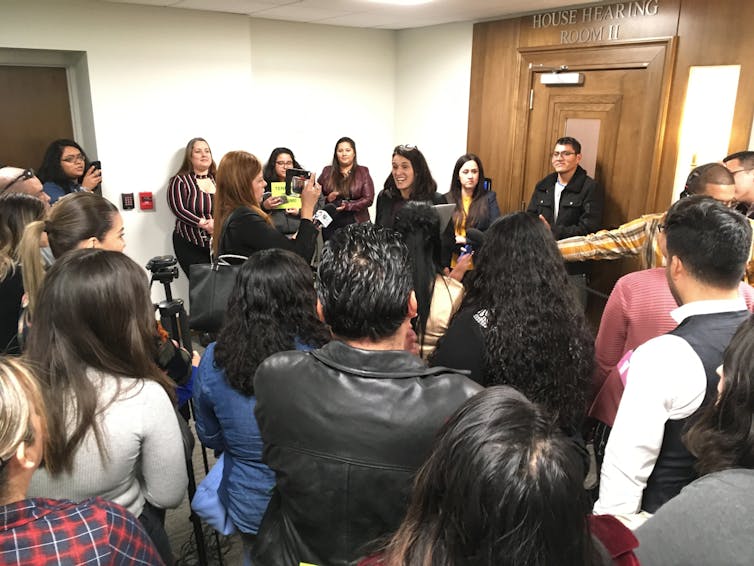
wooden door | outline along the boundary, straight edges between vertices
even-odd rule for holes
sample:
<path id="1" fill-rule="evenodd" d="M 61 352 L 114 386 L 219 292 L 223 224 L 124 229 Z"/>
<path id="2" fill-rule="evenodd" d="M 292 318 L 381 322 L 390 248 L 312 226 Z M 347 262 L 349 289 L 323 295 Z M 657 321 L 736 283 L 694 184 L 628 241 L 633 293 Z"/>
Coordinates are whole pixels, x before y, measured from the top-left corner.
<path id="1" fill-rule="evenodd" d="M 602 224 L 604 228 L 613 228 L 642 214 L 666 208 L 667 203 L 658 208 L 658 186 L 659 159 L 669 87 L 673 48 L 671 39 L 594 48 L 522 50 L 524 75 L 521 82 L 528 89 L 520 94 L 527 115 L 520 133 L 524 141 L 524 155 L 517 173 L 519 181 L 511 186 L 521 188 L 519 202 L 525 207 L 537 182 L 552 171 L 550 155 L 556 139 L 565 135 L 576 137 L 582 144 L 582 167 L 605 187 L 605 205 Z M 591 269 L 591 288 L 608 294 L 618 277 L 639 267 L 637 260 L 595 262 Z M 583 84 L 570 86 L 546 86 L 540 82 L 540 76 L 564 65 L 571 71 L 584 74 Z M 605 301 L 593 296 L 589 302 L 589 318 L 596 327 Z"/>
<path id="2" fill-rule="evenodd" d="M 525 126 L 525 154 L 520 174 L 521 184 L 521 203 L 528 202 L 535 183 L 552 171 L 550 153 L 558 136 L 572 135 L 582 142 L 582 166 L 605 187 L 606 200 L 603 227 L 614 227 L 645 212 L 653 212 L 656 200 L 660 145 L 669 77 L 670 46 L 668 41 L 586 49 L 559 49 L 537 50 L 523 53 L 527 77 L 529 110 Z M 549 86 L 541 84 L 540 76 L 564 65 L 570 71 L 584 74 L 584 84 L 571 86 Z"/>
<path id="3" fill-rule="evenodd" d="M 3 124 L 3 134 L 0 138 L 0 163 L 7 165 L 36 168 L 41 164 L 44 152 L 51 141 L 60 138 L 73 138 L 72 120 L 66 69 L 55 67 L 26 67 L 0 66 L 0 118 Z"/>

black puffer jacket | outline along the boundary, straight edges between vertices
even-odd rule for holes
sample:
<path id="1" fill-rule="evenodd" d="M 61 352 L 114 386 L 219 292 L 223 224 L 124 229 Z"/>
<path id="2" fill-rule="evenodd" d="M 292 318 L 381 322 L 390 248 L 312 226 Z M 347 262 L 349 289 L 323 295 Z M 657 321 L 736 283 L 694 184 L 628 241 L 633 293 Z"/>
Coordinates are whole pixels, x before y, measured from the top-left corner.
<path id="1" fill-rule="evenodd" d="M 256 416 L 264 442 L 264 461 L 276 474 L 276 487 L 259 531 L 253 554 L 254 566 L 297 566 L 301 562 L 331 566 L 345 565 L 370 552 L 369 544 L 393 532 L 399 525 L 406 510 L 414 473 L 428 456 L 436 432 L 464 401 L 482 389 L 479 385 L 445 368 L 427 368 L 419 358 L 403 351 L 365 351 L 335 341 L 314 352 L 286 352 L 269 357 L 259 368 L 255 376 Z"/>

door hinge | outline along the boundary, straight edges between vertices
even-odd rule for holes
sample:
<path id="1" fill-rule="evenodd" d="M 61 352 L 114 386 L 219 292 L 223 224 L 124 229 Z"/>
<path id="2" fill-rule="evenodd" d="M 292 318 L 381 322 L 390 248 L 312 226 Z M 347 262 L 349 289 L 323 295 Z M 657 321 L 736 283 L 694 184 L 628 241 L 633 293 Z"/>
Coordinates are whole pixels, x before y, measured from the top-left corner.
<path id="1" fill-rule="evenodd" d="M 533 110 L 534 91 L 533 87 L 531 90 L 530 88 L 529 106 L 529 110 Z"/>

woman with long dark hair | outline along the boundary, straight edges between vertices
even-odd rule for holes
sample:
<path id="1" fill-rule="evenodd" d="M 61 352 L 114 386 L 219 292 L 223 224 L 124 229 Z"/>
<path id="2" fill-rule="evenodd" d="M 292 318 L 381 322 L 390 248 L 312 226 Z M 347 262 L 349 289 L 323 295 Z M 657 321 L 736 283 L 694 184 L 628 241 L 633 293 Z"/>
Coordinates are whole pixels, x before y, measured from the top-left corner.
<path id="1" fill-rule="evenodd" d="M 393 227 L 395 216 L 400 209 L 409 201 L 421 201 L 433 204 L 446 204 L 446 198 L 437 192 L 437 183 L 433 178 L 426 160 L 421 151 L 413 145 L 399 145 L 394 148 L 392 156 L 392 172 L 387 178 L 377 198 L 375 223 L 388 227 Z"/>
<path id="2" fill-rule="evenodd" d="M 262 461 L 262 439 L 254 415 L 255 401 L 253 380 L 258 364 L 274 353 L 295 349 L 306 350 L 320 347 L 330 340 L 329 332 L 316 314 L 316 297 L 311 269 L 301 257 L 289 251 L 272 249 L 257 252 L 241 266 L 227 309 L 225 322 L 216 342 L 209 345 L 202 358 L 194 383 L 197 434 L 204 444 L 224 453 L 224 474 L 219 490 L 220 499 L 226 507 L 233 523 L 241 533 L 247 547 L 253 541 L 270 497 L 275 475 Z"/>
<path id="3" fill-rule="evenodd" d="M 46 213 L 45 203 L 37 197 L 24 193 L 12 192 L 0 195 L 0 354 L 18 354 L 20 349 L 17 338 L 19 317 L 22 311 L 22 299 L 24 292 L 22 269 L 18 255 L 19 246 L 26 225 L 36 221 L 43 221 Z"/>
<path id="4" fill-rule="evenodd" d="M 261 164 L 255 156 L 245 151 L 231 151 L 224 156 L 219 165 L 217 174 L 216 215 L 217 230 L 213 242 L 213 251 L 215 256 L 231 254 L 247 257 L 256 251 L 266 249 L 279 248 L 294 251 L 310 262 L 315 250 L 318 229 L 312 222 L 314 208 L 320 195 L 320 187 L 314 183 L 313 175 L 301 193 L 301 222 L 297 236 L 292 240 L 287 238 L 276 230 L 267 214 L 260 208 L 265 188 L 267 184 L 263 177 Z"/>
<path id="5" fill-rule="evenodd" d="M 472 397 L 451 417 L 438 434 L 431 454 L 416 476 L 410 505 L 403 523 L 379 555 L 363 561 L 359 566 L 424 566 L 429 564 L 447 566 L 545 566 L 555 564 L 563 566 L 587 566 L 609 564 L 612 557 L 620 564 L 637 564 L 629 549 L 636 543 L 615 518 L 596 518 L 601 533 L 607 534 L 609 551 L 590 537 L 589 499 L 584 489 L 580 463 L 570 448 L 571 441 L 563 434 L 547 412 L 510 387 L 491 387 Z M 619 536 L 628 544 L 612 545 Z"/>
<path id="6" fill-rule="evenodd" d="M 483 164 L 478 156 L 472 153 L 468 153 L 459 157 L 454 167 L 449 191 L 445 196 L 448 203 L 456 205 L 452 216 L 454 241 L 445 243 L 454 251 L 451 266 L 455 265 L 461 246 L 467 244 L 466 229 L 473 228 L 482 232 L 486 231 L 494 220 L 501 216 L 495 193 L 484 188 L 485 181 Z"/>
<path id="7" fill-rule="evenodd" d="M 213 210 L 214 202 L 216 166 L 209 146 L 204 138 L 197 137 L 190 140 L 186 146 L 182 162 L 178 170 L 169 181 L 167 194 L 168 206 L 176 217 L 172 240 L 175 253 L 182 270 L 189 278 L 191 264 L 210 263 L 209 242 L 214 230 Z"/>
<path id="8" fill-rule="evenodd" d="M 422 202 L 409 202 L 396 215 L 394 229 L 401 234 L 409 250 L 412 264 L 414 291 L 417 299 L 418 313 L 414 321 L 421 356 L 426 359 L 434 350 L 438 340 L 446 331 L 450 320 L 460 306 L 464 291 L 463 285 L 451 276 L 444 276 L 440 261 L 441 251 L 439 214 L 429 205 Z"/>
<path id="9" fill-rule="evenodd" d="M 695 467 L 701 477 L 683 488 L 680 494 L 668 501 L 645 523 L 635 531 L 641 547 L 635 552 L 644 565 L 724 564 L 751 564 L 754 527 L 751 511 L 754 505 L 754 317 L 750 317 L 738 329 L 724 353 L 723 365 L 719 369 L 718 400 L 710 404 L 685 434 L 684 443 L 697 460 Z"/>
<path id="10" fill-rule="evenodd" d="M 45 448 L 45 468 L 34 475 L 30 490 L 31 495 L 79 500 L 96 495 L 118 503 L 140 518 L 167 564 L 172 564 L 172 555 L 163 524 L 165 509 L 178 506 L 183 498 L 187 485 L 183 440 L 173 405 L 174 385 L 154 362 L 156 350 L 154 309 L 149 293 L 147 276 L 143 269 L 123 253 L 94 249 L 68 251 L 53 264 L 38 295 L 38 304 L 25 353 L 42 385 L 49 421 L 49 439 Z"/>
<path id="11" fill-rule="evenodd" d="M 43 183 L 43 189 L 50 198 L 50 204 L 54 204 L 61 197 L 71 193 L 84 191 L 93 192 L 102 181 L 102 170 L 90 164 L 86 154 L 80 145 L 69 139 L 59 139 L 52 142 L 46 150 L 42 163 L 37 172 L 38 177 Z"/>
<path id="12" fill-rule="evenodd" d="M 543 223 L 527 213 L 517 212 L 502 217 L 490 226 L 480 251 L 475 256 L 476 268 L 472 273 L 461 308 L 453 319 L 445 336 L 441 339 L 431 360 L 433 364 L 471 371 L 471 378 L 483 385 L 512 385 L 533 401 L 546 407 L 569 434 L 578 434 L 586 411 L 586 401 L 593 365 L 593 341 L 587 329 L 583 313 L 571 294 L 567 274 L 554 239 Z"/>
<path id="13" fill-rule="evenodd" d="M 358 164 L 355 141 L 349 137 L 341 137 L 336 143 L 331 164 L 324 168 L 318 180 L 322 187 L 323 194 L 327 202 L 336 205 L 337 213 L 329 227 L 323 229 L 323 237 L 325 241 L 338 229 L 349 224 L 366 222 L 370 220 L 368 208 L 374 200 L 374 185 L 368 168 Z"/>

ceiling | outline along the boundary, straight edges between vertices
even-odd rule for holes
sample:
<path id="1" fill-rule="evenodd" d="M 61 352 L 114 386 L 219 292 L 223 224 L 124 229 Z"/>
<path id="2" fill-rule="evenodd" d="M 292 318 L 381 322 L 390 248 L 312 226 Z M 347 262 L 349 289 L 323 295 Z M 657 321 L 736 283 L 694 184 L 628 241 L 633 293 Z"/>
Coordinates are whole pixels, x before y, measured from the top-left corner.
<path id="1" fill-rule="evenodd" d="M 251 15 L 256 18 L 356 27 L 387 29 L 415 28 L 454 22 L 490 20 L 573 5 L 579 0 L 101 0 L 114 3 L 144 5 Z M 587 0 L 579 4 L 592 4 L 600 2 Z"/>

